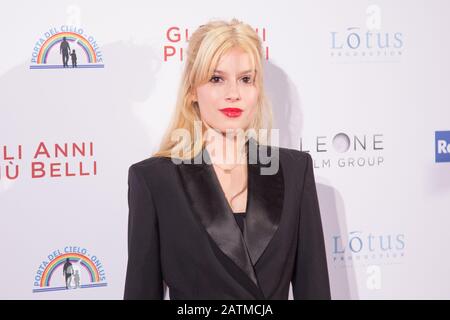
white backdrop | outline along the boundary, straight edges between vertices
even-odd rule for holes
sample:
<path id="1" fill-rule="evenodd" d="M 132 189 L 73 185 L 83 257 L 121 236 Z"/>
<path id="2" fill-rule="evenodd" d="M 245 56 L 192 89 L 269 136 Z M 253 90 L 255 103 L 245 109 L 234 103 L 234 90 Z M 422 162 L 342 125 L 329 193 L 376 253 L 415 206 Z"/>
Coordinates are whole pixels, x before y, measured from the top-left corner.
<path id="1" fill-rule="evenodd" d="M 450 299 L 450 260 L 446 254 L 450 237 L 450 160 L 444 150 L 437 155 L 437 140 L 450 144 L 450 59 L 448 1 L 387 1 L 334 0 L 320 1 L 228 1 L 224 2 L 198 1 L 191 3 L 174 0 L 169 2 L 132 1 L 116 3 L 108 1 L 16 1 L 5 4 L 0 12 L 1 61 L 0 66 L 0 223 L 1 276 L 0 299 L 122 299 L 126 268 L 127 196 L 127 169 L 133 163 L 148 157 L 157 147 L 171 116 L 183 65 L 182 54 L 187 45 L 186 37 L 200 25 L 214 18 L 230 19 L 235 17 L 252 25 L 264 39 L 266 87 L 274 106 L 275 127 L 281 128 L 281 146 L 310 151 L 315 163 L 315 173 L 326 240 L 327 254 L 333 299 Z M 71 49 L 76 49 L 78 68 L 62 68 L 57 38 L 68 35 Z M 62 262 L 70 258 L 80 275 L 80 287 L 65 291 Z"/>

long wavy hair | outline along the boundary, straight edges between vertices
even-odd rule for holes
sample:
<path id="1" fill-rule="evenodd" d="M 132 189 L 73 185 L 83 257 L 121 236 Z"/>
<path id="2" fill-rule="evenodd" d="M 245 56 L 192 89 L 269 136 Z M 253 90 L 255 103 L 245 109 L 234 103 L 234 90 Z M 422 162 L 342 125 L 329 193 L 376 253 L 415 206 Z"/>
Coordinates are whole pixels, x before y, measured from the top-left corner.
<path id="1" fill-rule="evenodd" d="M 245 143 L 252 136 L 259 144 L 268 144 L 270 138 L 268 134 L 272 125 L 272 111 L 270 102 L 264 90 L 263 75 L 263 53 L 261 39 L 252 27 L 236 19 L 229 21 L 215 20 L 201 26 L 192 34 L 188 43 L 187 57 L 181 80 L 177 97 L 176 107 L 168 129 L 163 137 L 159 150 L 152 156 L 159 157 L 171 157 L 176 153 L 178 158 L 185 160 L 194 158 L 205 147 L 205 132 L 207 128 L 201 120 L 198 102 L 193 100 L 195 91 L 197 87 L 209 81 L 221 57 L 229 50 L 238 46 L 250 55 L 253 68 L 256 72 L 255 77 L 255 85 L 258 89 L 257 111 L 252 122 L 246 130 Z"/>

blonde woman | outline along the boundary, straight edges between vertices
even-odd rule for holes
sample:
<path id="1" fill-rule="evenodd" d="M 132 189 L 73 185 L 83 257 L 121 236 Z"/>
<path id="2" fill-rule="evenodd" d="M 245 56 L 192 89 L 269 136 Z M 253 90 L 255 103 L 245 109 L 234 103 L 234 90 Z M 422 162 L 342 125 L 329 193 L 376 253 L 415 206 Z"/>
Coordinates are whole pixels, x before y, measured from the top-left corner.
<path id="1" fill-rule="evenodd" d="M 158 152 L 148 159 L 132 165 L 129 170 L 129 190 L 128 261 L 124 299 L 164 299 L 166 284 L 172 299 L 288 299 L 289 287 L 292 282 L 294 299 L 331 299 L 323 232 L 313 172 L 312 160 L 309 154 L 295 150 L 270 146 L 269 131 L 271 124 L 270 105 L 263 90 L 262 41 L 250 26 L 234 19 L 229 22 L 213 21 L 199 27 L 189 39 L 186 65 L 183 73 L 174 116 Z"/>

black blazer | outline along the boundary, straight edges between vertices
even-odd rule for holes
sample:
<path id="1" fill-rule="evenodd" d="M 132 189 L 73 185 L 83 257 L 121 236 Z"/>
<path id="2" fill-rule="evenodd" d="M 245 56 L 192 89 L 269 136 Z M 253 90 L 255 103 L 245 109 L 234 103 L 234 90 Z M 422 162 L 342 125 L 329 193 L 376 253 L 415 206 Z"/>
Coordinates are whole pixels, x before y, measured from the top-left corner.
<path id="1" fill-rule="evenodd" d="M 271 159 L 279 162 L 279 171 L 273 175 L 261 175 L 260 169 L 270 166 L 249 154 L 247 211 L 244 232 L 239 228 L 211 164 L 174 164 L 170 158 L 153 157 L 134 164 L 129 169 L 128 193 L 129 211 L 128 240 L 128 262 L 124 295 L 124 299 L 164 299 L 164 282 L 170 288 L 170 299 L 288 299 L 289 285 L 292 281 L 294 299 L 331 299 L 324 240 L 311 158 L 309 153 L 278 147 L 278 156 Z M 250 140 L 259 151 L 260 146 Z M 205 156 L 209 159 L 206 149 Z"/>

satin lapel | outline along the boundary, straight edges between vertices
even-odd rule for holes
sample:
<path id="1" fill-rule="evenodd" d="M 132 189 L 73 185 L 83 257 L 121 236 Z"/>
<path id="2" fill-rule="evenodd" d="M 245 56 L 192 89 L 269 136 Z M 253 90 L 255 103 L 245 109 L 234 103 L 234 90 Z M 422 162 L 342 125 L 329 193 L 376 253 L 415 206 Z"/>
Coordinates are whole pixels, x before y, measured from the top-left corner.
<path id="1" fill-rule="evenodd" d="M 205 150 L 196 157 L 193 164 L 182 164 L 178 166 L 180 174 L 193 210 L 210 236 L 224 254 L 234 262 L 250 279 L 249 283 L 254 286 L 248 289 L 259 298 L 264 298 L 255 273 L 254 267 L 273 237 L 278 227 L 283 207 L 284 195 L 284 183 L 282 170 L 279 162 L 279 170 L 273 175 L 261 175 L 261 168 L 270 166 L 270 164 L 262 164 L 257 157 L 250 151 L 255 150 L 260 151 L 259 147 L 254 140 L 250 139 L 247 148 L 249 155 L 248 162 L 248 194 L 247 211 L 245 222 L 244 234 L 240 231 L 212 165 L 210 165 L 208 152 Z M 279 161 L 278 157 L 273 157 L 271 161 Z M 207 162 L 201 160 L 202 155 Z"/>
<path id="2" fill-rule="evenodd" d="M 278 161 L 278 169 L 275 174 L 269 175 L 262 174 L 262 168 L 274 165 L 273 163 L 263 164 L 255 157 L 254 153 L 249 152 L 248 181 L 248 187 L 249 193 L 247 207 L 247 215 L 245 220 L 246 226 L 244 230 L 244 238 L 250 253 L 252 264 L 255 266 L 257 262 L 269 244 L 278 228 L 283 208 L 284 198 L 284 179 L 280 161 L 278 156 L 272 155 L 271 161 Z M 259 154 L 260 146 L 256 146 Z"/>
<path id="3" fill-rule="evenodd" d="M 241 232 L 236 222 L 230 207 L 224 195 L 220 184 L 212 166 L 206 163 L 196 164 L 196 160 L 193 164 L 182 164 L 178 166 L 189 199 L 193 210 L 210 236 L 224 254 L 234 262 L 251 280 L 258 289 L 260 291 L 255 273 Z M 204 157 L 209 158 L 207 151 L 205 149 Z M 252 288 L 253 293 L 256 288 Z"/>

